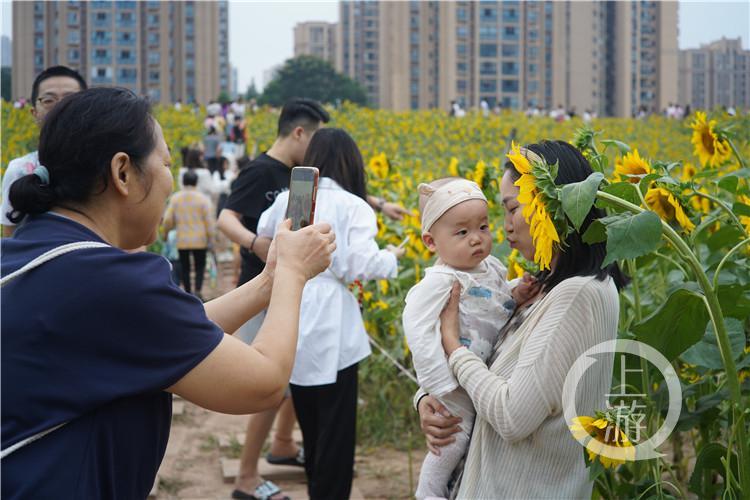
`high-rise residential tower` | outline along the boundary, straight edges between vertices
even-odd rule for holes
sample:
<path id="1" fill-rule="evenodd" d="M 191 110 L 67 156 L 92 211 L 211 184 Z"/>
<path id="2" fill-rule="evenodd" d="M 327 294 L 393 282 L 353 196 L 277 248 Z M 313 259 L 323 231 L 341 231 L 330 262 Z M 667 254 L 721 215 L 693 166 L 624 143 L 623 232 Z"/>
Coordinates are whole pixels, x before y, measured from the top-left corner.
<path id="1" fill-rule="evenodd" d="M 394 109 L 438 107 L 447 109 L 453 99 L 467 106 L 475 106 L 485 99 L 489 104 L 518 109 L 528 106 L 541 106 L 548 109 L 559 105 L 582 112 L 587 109 L 601 114 L 630 116 L 643 106 L 650 111 L 658 111 L 677 99 L 677 2 L 516 1 L 412 1 L 378 2 L 356 0 L 340 2 L 340 29 L 338 43 L 337 68 L 362 84 L 372 105 Z"/>
<path id="2" fill-rule="evenodd" d="M 735 39 L 722 39 L 702 46 L 698 49 L 681 50 L 679 62 L 679 102 L 684 105 L 688 104 L 695 108 L 710 109 L 718 106 L 750 108 L 750 50 L 742 50 L 741 38 Z"/>
<path id="3" fill-rule="evenodd" d="M 48 66 L 62 64 L 78 70 L 91 85 L 113 85 L 122 86 L 161 102 L 194 101 L 204 104 L 231 88 L 228 41 L 228 5 L 226 0 L 214 1 L 69 1 L 47 2 L 43 1 L 13 2 L 13 48 L 14 54 L 13 97 L 28 96 L 35 75 Z"/>

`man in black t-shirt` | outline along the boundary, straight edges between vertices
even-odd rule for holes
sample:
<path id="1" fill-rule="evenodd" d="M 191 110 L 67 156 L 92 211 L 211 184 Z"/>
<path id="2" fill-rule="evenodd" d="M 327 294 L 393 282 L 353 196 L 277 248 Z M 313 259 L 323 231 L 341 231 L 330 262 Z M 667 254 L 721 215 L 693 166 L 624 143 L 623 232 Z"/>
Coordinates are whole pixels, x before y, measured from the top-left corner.
<path id="1" fill-rule="evenodd" d="M 310 99 L 295 99 L 286 103 L 282 110 L 278 123 L 278 136 L 271 148 L 256 158 L 242 171 L 234 182 L 227 202 L 218 219 L 218 227 L 233 241 L 241 246 L 242 267 L 238 286 L 252 279 L 262 271 L 270 243 L 268 238 L 257 238 L 256 232 L 260 214 L 271 206 L 279 193 L 289 188 L 291 168 L 302 163 L 308 145 L 313 134 L 323 123 L 327 123 L 330 117 L 320 104 Z"/>

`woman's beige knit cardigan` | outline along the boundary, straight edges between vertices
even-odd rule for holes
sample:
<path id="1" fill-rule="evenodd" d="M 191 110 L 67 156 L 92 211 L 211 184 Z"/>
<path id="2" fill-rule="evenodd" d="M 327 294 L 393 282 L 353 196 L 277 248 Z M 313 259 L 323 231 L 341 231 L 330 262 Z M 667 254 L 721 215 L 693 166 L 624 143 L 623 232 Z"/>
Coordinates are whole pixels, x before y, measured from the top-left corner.
<path id="1" fill-rule="evenodd" d="M 581 354 L 596 344 L 616 338 L 619 309 L 618 293 L 611 277 L 601 282 L 593 277 L 573 277 L 558 284 L 537 304 L 517 330 L 507 336 L 499 348 L 499 355 L 489 368 L 475 355 L 466 349 L 458 349 L 450 356 L 449 363 L 460 384 L 469 394 L 478 412 L 458 497 L 474 499 L 505 498 L 590 498 L 592 489 L 584 463 L 582 446 L 572 438 L 562 412 L 562 387 L 569 369 Z M 611 382 L 613 355 L 602 357 L 585 372 L 576 392 L 577 415 L 594 415 L 594 410 L 604 409 Z"/>

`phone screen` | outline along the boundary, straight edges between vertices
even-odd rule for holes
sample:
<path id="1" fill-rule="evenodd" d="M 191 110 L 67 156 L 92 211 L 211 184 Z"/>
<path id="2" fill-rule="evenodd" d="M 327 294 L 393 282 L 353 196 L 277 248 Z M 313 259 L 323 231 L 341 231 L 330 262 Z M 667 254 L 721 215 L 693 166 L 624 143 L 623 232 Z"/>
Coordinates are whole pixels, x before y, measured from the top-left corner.
<path id="1" fill-rule="evenodd" d="M 292 220 L 292 230 L 297 230 L 313 223 L 315 202 L 317 187 L 318 173 L 318 169 L 313 167 L 294 167 L 292 171 L 290 186 L 290 191 L 286 217 Z"/>

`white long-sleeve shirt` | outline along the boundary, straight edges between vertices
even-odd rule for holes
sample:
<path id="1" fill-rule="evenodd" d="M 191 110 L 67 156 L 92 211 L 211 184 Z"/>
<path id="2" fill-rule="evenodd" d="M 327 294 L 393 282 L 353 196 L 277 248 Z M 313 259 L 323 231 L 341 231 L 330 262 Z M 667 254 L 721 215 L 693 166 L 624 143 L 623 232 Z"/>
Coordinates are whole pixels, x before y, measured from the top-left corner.
<path id="1" fill-rule="evenodd" d="M 290 383 L 303 386 L 313 386 L 335 383 L 338 372 L 364 359 L 371 352 L 357 300 L 347 286 L 351 282 L 395 277 L 397 273 L 397 259 L 393 253 L 380 249 L 376 243 L 377 221 L 374 212 L 367 202 L 343 189 L 333 179 L 322 177 L 319 182 L 315 216 L 315 222 L 329 222 L 336 236 L 337 249 L 333 252 L 331 267 L 307 283 L 303 291 L 300 316 L 299 337 L 295 362 Z M 261 215 L 257 230 L 258 236 L 273 237 L 276 227 L 284 220 L 290 192 L 286 191 L 279 194 L 273 204 Z"/>

